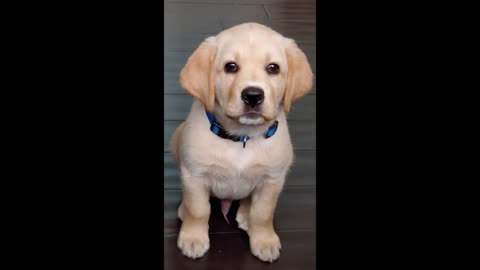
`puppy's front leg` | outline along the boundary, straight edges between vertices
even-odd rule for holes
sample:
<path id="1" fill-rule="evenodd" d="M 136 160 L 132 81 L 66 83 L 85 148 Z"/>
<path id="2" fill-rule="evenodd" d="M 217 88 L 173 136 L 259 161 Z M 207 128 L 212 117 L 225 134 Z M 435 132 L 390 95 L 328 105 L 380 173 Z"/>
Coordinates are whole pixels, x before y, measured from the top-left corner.
<path id="1" fill-rule="evenodd" d="M 280 254 L 281 244 L 278 236 L 275 232 L 273 226 L 273 221 L 274 211 L 277 203 L 278 197 L 281 191 L 283 185 L 283 181 L 280 183 L 268 183 L 266 180 L 265 183 L 254 190 L 252 194 L 249 221 L 248 232 L 250 239 L 250 247 L 253 254 L 262 260 L 271 262 L 279 258 Z"/>
<path id="2" fill-rule="evenodd" d="M 184 255 L 191 258 L 197 258 L 203 256 L 209 248 L 208 224 L 210 213 L 209 192 L 200 179 L 184 179 L 183 184 L 183 200 L 179 210 L 179 213 L 183 222 L 180 231 L 177 243 L 178 246 Z"/>

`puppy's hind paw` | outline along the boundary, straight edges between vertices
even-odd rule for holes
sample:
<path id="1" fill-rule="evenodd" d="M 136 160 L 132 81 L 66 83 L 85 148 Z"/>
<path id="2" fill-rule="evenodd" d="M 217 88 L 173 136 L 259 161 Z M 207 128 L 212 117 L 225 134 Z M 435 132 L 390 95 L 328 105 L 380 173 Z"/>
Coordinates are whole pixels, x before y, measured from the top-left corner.
<path id="1" fill-rule="evenodd" d="M 236 220 L 238 223 L 238 227 L 246 232 L 248 232 L 248 223 L 247 219 L 243 213 L 237 211 Z"/>

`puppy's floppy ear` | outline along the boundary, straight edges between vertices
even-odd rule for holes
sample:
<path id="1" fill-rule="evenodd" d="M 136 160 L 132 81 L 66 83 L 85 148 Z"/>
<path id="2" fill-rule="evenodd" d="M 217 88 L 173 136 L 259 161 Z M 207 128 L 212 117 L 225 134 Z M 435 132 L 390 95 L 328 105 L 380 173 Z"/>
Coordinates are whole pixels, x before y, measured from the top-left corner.
<path id="1" fill-rule="evenodd" d="M 216 54 L 215 37 L 210 37 L 200 44 L 200 45 L 189 58 L 185 66 L 180 73 L 180 85 L 189 93 L 200 100 L 204 104 L 208 111 L 212 112 L 213 110 L 215 97 L 214 78 L 214 62 Z"/>
<path id="2" fill-rule="evenodd" d="M 284 99 L 284 108 L 286 112 L 290 112 L 291 103 L 302 97 L 308 93 L 311 89 L 313 84 L 313 74 L 307 59 L 305 55 L 298 47 L 293 40 L 289 39 L 290 46 L 285 49 L 287 60 L 288 65 L 287 84 Z"/>

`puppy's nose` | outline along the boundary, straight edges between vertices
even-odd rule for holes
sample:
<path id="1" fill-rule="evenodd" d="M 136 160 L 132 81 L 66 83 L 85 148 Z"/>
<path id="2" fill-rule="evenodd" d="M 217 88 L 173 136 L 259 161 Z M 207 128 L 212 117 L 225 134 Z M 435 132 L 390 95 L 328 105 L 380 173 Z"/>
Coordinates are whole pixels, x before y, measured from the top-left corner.
<path id="1" fill-rule="evenodd" d="M 242 100 L 248 105 L 252 107 L 252 108 L 259 105 L 263 102 L 264 98 L 264 92 L 262 89 L 254 87 L 248 87 L 242 91 L 241 96 Z"/>

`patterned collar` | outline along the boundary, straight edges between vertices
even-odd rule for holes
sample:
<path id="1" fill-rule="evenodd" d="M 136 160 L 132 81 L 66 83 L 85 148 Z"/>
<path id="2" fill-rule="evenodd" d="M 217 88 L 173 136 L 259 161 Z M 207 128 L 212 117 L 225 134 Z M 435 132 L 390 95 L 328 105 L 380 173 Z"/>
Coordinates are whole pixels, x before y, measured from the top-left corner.
<path id="1" fill-rule="evenodd" d="M 210 130 L 215 134 L 220 137 L 225 139 L 229 139 L 235 142 L 239 141 L 243 142 L 243 148 L 245 148 L 246 143 L 251 137 L 247 135 L 242 135 L 240 136 L 228 134 L 228 133 L 223 127 L 217 120 L 214 114 L 207 111 L 206 112 L 207 116 L 211 125 Z M 278 122 L 276 119 L 273 124 L 269 127 L 268 131 L 263 135 L 267 139 L 271 137 L 276 133 L 278 126 Z"/>

